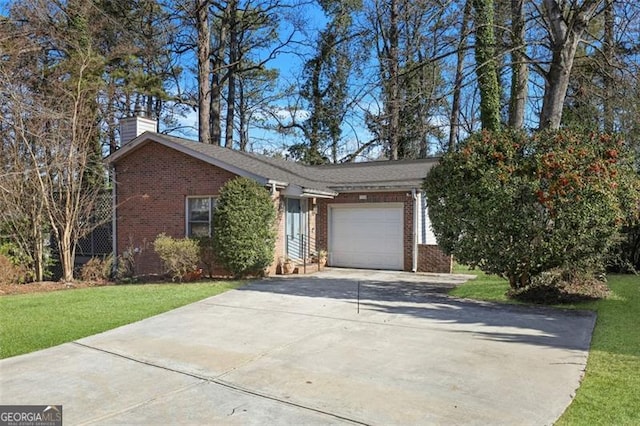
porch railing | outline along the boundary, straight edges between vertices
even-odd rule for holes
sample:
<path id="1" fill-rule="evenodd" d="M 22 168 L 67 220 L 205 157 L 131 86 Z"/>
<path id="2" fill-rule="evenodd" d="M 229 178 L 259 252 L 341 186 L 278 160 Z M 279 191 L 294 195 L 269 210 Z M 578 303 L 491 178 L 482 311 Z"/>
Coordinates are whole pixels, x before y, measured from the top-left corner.
<path id="1" fill-rule="evenodd" d="M 293 261 L 299 264 L 304 268 L 304 272 L 306 273 L 307 264 L 314 263 L 312 259 L 315 255 L 317 263 L 317 250 L 318 250 L 315 238 L 300 233 L 296 238 L 291 238 L 287 235 L 286 240 L 285 255 Z M 292 253 L 297 253 L 300 257 L 292 256 Z"/>

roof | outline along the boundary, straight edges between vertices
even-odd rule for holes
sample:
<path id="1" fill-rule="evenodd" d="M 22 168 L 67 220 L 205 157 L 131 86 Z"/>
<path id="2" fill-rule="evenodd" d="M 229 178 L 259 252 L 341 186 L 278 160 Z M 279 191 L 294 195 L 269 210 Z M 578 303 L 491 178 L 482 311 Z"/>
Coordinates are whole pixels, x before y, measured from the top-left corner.
<path id="1" fill-rule="evenodd" d="M 202 143 L 182 138 L 150 132 L 145 132 L 105 159 L 106 163 L 114 163 L 141 147 L 149 143 L 159 143 L 239 175 L 253 178 L 265 185 L 275 185 L 302 196 L 334 197 L 338 192 L 384 190 L 406 190 L 420 187 L 430 168 L 438 162 L 439 157 L 417 160 L 376 161 L 371 162 L 347 163 L 316 166 L 309 166 L 286 160 L 233 150 L 215 145 Z"/>

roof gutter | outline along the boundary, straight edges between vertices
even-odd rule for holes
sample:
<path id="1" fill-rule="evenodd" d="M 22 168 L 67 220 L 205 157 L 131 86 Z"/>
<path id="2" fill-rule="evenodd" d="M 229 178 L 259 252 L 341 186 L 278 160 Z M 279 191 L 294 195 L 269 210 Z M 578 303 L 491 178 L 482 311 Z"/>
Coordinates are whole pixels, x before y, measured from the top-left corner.
<path id="1" fill-rule="evenodd" d="M 411 185 L 396 185 L 398 186 L 390 185 L 356 185 L 344 186 L 330 185 L 329 187 L 333 190 L 339 193 L 346 193 L 369 192 L 373 191 L 380 192 L 401 192 L 413 190 L 416 187 L 413 185 L 420 185 L 419 181 Z"/>
<path id="2" fill-rule="evenodd" d="M 289 184 L 288 182 L 279 181 L 271 179 L 267 179 L 266 181 L 266 185 L 268 185 L 273 189 L 277 188 L 278 189 L 286 188 Z"/>
<path id="3" fill-rule="evenodd" d="M 338 193 L 333 191 L 329 192 L 330 191 L 324 191 L 311 189 L 303 188 L 303 197 L 329 198 L 333 198 L 338 195 Z"/>

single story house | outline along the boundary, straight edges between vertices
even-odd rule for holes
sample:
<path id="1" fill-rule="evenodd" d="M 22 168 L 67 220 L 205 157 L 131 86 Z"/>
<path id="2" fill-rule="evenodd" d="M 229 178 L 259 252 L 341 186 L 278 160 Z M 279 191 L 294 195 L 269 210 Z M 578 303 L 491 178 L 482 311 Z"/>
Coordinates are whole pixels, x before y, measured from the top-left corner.
<path id="1" fill-rule="evenodd" d="M 161 272 L 161 265 L 150 244 L 160 232 L 177 238 L 212 234 L 212 214 L 219 191 L 227 181 L 237 176 L 244 176 L 255 180 L 269 190 L 278 212 L 277 222 L 278 231 L 274 261 L 268 272 L 276 273 L 278 258 L 287 257 L 300 262 L 316 250 L 325 249 L 328 266 L 430 272 L 451 272 L 452 259 L 440 251 L 431 232 L 426 203 L 421 190 L 422 180 L 438 159 L 398 161 L 381 161 L 313 166 L 304 165 L 281 159 L 239 151 L 156 133 L 156 123 L 140 116 L 122 120 L 122 147 L 105 159 L 114 177 L 114 255 L 133 249 L 137 253 L 136 272 L 144 275 Z"/>

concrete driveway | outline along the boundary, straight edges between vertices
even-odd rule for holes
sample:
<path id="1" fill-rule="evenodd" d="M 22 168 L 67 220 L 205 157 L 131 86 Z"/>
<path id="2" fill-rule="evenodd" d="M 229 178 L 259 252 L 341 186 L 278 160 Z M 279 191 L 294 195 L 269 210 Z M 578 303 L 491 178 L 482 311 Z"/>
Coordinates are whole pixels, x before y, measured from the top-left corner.
<path id="1" fill-rule="evenodd" d="M 570 402 L 584 371 L 595 317 L 592 313 L 478 303 L 446 297 L 442 292 L 465 279 L 461 277 L 353 270 L 329 270 L 310 277 L 264 280 L 130 325 L 53 348 L 0 361 L 0 404 L 63 404 L 64 424 L 382 424 L 492 424 L 551 425 Z"/>

